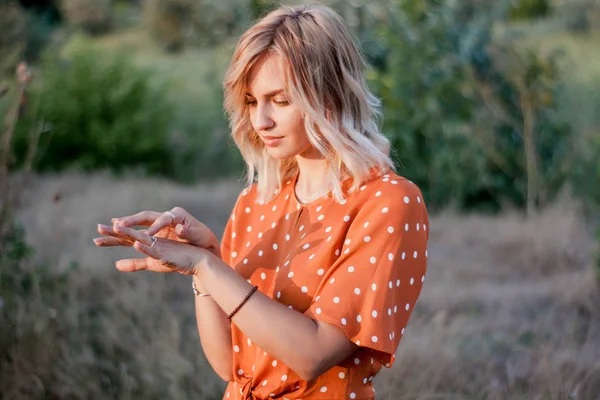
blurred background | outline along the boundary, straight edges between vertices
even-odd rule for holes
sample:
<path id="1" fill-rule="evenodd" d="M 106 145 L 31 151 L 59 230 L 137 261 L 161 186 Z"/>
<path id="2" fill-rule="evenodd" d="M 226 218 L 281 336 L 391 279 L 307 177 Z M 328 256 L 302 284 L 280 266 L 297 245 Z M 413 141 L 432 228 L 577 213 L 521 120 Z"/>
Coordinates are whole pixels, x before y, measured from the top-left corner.
<path id="1" fill-rule="evenodd" d="M 180 205 L 202 220 L 220 237 L 242 184 L 243 163 L 229 136 L 228 124 L 223 111 L 221 81 L 239 35 L 276 3 L 269 0 L 0 0 L 0 357 L 0 399 L 221 399 L 224 387 L 203 356 L 195 325 L 191 284 L 186 277 L 145 273 L 125 274 L 114 270 L 115 260 L 138 255 L 127 249 L 98 249 L 93 244 L 97 224 L 146 209 L 162 211 Z M 383 130 L 392 142 L 399 173 L 422 187 L 431 215 L 428 277 L 400 346 L 396 364 L 375 379 L 378 399 L 600 399 L 600 0 L 323 0 L 344 17 L 358 38 L 370 65 L 368 76 L 371 87 L 384 104 Z"/>

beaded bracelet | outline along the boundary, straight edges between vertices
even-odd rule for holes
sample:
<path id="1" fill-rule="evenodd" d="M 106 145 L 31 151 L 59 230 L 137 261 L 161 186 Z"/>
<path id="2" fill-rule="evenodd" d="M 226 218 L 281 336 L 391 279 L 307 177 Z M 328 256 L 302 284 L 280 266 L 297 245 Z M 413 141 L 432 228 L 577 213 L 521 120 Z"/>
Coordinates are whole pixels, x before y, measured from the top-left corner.
<path id="1" fill-rule="evenodd" d="M 230 313 L 227 318 L 230 319 L 235 315 L 238 311 L 248 300 L 258 288 L 258 286 L 254 286 L 251 290 L 246 296 L 242 302 Z"/>

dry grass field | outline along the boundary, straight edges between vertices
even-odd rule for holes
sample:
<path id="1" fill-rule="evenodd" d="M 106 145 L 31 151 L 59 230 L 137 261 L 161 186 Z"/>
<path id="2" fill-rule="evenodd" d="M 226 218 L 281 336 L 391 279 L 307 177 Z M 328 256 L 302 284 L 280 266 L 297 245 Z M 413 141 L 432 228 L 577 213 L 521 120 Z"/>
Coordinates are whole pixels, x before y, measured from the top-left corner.
<path id="1" fill-rule="evenodd" d="M 591 268 L 592 241 L 574 203 L 567 199 L 529 220 L 518 213 L 505 213 L 499 216 L 459 215 L 449 212 L 432 215 L 428 273 L 422 294 L 400 347 L 396 365 L 378 376 L 376 387 L 378 399 L 558 399 L 592 400 L 600 398 L 600 293 Z M 10 398 L 218 399 L 223 386 L 204 361 L 193 319 L 193 298 L 189 280 L 182 276 L 141 273 L 128 275 L 115 271 L 113 264 L 116 259 L 134 254 L 131 250 L 97 249 L 92 243 L 97 223 L 107 223 L 112 218 L 146 209 L 163 210 L 182 205 L 220 235 L 241 185 L 234 181 L 183 187 L 164 181 L 128 178 L 117 180 L 106 175 L 63 174 L 33 178 L 24 189 L 18 216 L 26 228 L 27 240 L 36 250 L 30 267 L 43 263 L 55 271 L 67 270 L 72 263 L 80 265 L 69 281 L 65 299 L 40 296 L 39 305 L 22 304 L 21 326 L 35 325 L 35 333 L 23 334 L 13 351 L 18 362 L 12 380 L 0 383 L 0 392 Z"/>

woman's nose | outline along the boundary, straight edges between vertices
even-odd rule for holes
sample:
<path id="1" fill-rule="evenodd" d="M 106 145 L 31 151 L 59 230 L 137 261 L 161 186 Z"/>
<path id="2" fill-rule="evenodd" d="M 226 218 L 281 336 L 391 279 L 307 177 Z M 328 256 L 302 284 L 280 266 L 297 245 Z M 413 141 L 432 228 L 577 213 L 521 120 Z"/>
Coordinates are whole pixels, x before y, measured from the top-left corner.
<path id="1" fill-rule="evenodd" d="M 258 105 L 256 110 L 254 128 L 258 131 L 271 129 L 274 125 L 274 121 L 271 114 L 270 107 L 267 105 Z"/>

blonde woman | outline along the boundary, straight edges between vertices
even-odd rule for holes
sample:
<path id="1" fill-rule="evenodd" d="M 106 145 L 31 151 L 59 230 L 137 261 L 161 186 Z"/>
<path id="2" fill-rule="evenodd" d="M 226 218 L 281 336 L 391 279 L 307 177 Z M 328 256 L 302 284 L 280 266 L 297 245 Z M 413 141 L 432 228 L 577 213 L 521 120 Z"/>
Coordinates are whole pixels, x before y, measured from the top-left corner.
<path id="1" fill-rule="evenodd" d="M 232 135 L 248 166 L 248 185 L 238 198 L 221 241 L 203 224 L 179 207 L 163 213 L 148 211 L 114 220 L 113 226 L 98 227 L 105 236 L 95 240 L 98 246 L 131 245 L 148 258 L 118 261 L 117 268 L 122 271 L 178 272 L 192 276 L 198 328 L 204 353 L 214 370 L 228 385 L 223 399 L 374 399 L 373 378 L 383 366 L 389 368 L 424 281 L 427 257 L 428 217 L 421 193 L 413 183 L 395 173 L 389 155 L 389 143 L 378 129 L 377 120 L 379 101 L 367 90 L 361 53 L 341 18 L 325 6 L 299 6 L 278 8 L 251 27 L 239 41 L 224 81 L 226 109 L 231 121 Z M 149 226 L 147 231 L 134 230 L 131 226 Z"/>

